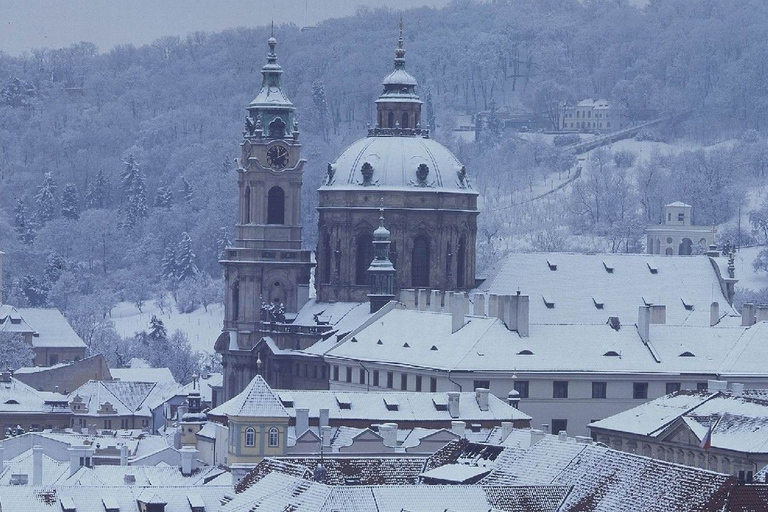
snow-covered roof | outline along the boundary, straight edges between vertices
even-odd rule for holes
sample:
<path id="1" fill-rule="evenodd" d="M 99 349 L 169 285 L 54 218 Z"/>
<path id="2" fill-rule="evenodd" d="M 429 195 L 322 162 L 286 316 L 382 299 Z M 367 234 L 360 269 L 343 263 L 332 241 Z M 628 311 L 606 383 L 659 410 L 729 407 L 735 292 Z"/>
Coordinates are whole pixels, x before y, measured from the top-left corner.
<path id="1" fill-rule="evenodd" d="M 458 417 L 452 419 L 448 409 L 438 405 L 448 403 L 447 393 L 380 391 L 346 391 L 342 392 L 323 390 L 275 390 L 289 416 L 295 418 L 297 409 L 304 408 L 309 409 L 309 418 L 318 418 L 320 409 L 329 409 L 329 420 L 346 421 L 372 421 L 410 423 L 442 421 L 448 422 L 452 420 L 463 421 L 529 421 L 530 417 L 489 393 L 487 411 L 480 410 L 475 392 L 460 392 Z"/>
<path id="2" fill-rule="evenodd" d="M 700 440 L 706 433 L 711 423 L 715 424 L 711 440 L 712 447 L 748 453 L 768 453 L 768 400 L 746 396 L 735 396 L 731 393 L 715 392 L 680 391 L 671 395 L 664 396 L 631 409 L 591 424 L 591 428 L 638 435 L 653 438 L 663 438 L 668 435 L 669 429 L 681 421 Z"/>
<path id="3" fill-rule="evenodd" d="M 193 388 L 199 391 L 202 402 L 212 403 L 212 393 L 214 387 L 222 387 L 223 383 L 223 373 L 210 373 L 205 377 L 200 377 L 197 384 L 191 382 L 185 385 L 181 390 L 180 394 L 187 396 L 193 389 Z"/>
<path id="4" fill-rule="evenodd" d="M 44 347 L 69 348 L 86 348 L 85 344 L 72 328 L 60 311 L 52 308 L 19 308 L 18 311 L 23 318 L 34 330 L 36 334 L 32 339 L 33 348 Z"/>
<path id="5" fill-rule="evenodd" d="M 171 398 L 180 394 L 182 386 L 174 381 L 170 382 L 144 382 L 115 380 L 109 381 L 99 381 L 91 380 L 69 394 L 70 402 L 80 396 L 85 406 L 84 414 L 96 414 L 101 406 L 108 402 L 114 409 L 117 415 L 126 415 L 151 416 L 151 411 L 158 407 Z"/>
<path id="6" fill-rule="evenodd" d="M 692 208 L 692 206 L 683 202 L 679 201 L 675 201 L 664 206 L 669 207 L 677 207 Z"/>
<path id="7" fill-rule="evenodd" d="M 176 382 L 169 368 L 137 367 L 139 368 L 125 368 L 109 369 L 114 380 L 152 383 L 170 382 L 175 383 Z"/>
<path id="8" fill-rule="evenodd" d="M 209 411 L 210 415 L 216 416 L 239 417 L 252 417 L 289 418 L 288 413 L 277 395 L 260 375 L 256 375 L 242 392 L 228 401 Z"/>
<path id="9" fill-rule="evenodd" d="M 100 486 L 123 486 L 125 475 L 129 474 L 133 476 L 136 481 L 132 485 L 149 487 L 158 486 L 198 486 L 203 485 L 210 479 L 220 474 L 224 471 L 214 466 L 204 466 L 199 468 L 191 475 L 186 476 L 182 474 L 180 468 L 165 465 L 151 466 L 143 466 L 135 465 L 127 466 L 97 465 L 91 468 L 82 467 L 72 475 L 67 474 L 59 480 L 58 485 Z"/>
<path id="10" fill-rule="evenodd" d="M 463 166 L 451 152 L 437 141 L 421 137 L 409 136 L 371 136 L 356 141 L 345 150 L 332 165 L 336 172 L 332 183 L 320 187 L 319 191 L 341 189 L 361 190 L 362 177 L 361 170 L 363 164 L 368 163 L 373 167 L 373 173 L 371 191 L 382 190 L 393 190 L 427 192 L 431 191 L 450 192 L 477 195 L 471 188 L 464 188 L 464 183 L 459 178 L 459 172 Z M 427 186 L 415 186 L 419 182 L 415 172 L 422 163 L 429 167 L 429 173 L 426 179 Z"/>
<path id="11" fill-rule="evenodd" d="M 27 474 L 29 483 L 33 482 L 33 451 L 30 449 L 14 457 L 4 461 L 4 464 L 0 463 L 0 486 L 6 486 L 11 485 L 12 475 Z M 69 474 L 69 462 L 61 462 L 43 454 L 42 477 L 42 485 L 51 485 L 63 478 L 64 476 Z M 0 490 L 0 496 L 5 492 Z M 0 497 L 0 504 L 2 504 L 2 500 Z"/>
<path id="12" fill-rule="evenodd" d="M 451 314 L 395 308 L 368 325 L 348 335 L 325 355 L 329 361 L 349 359 L 407 367 L 462 371 L 545 371 L 716 373 L 724 375 L 766 374 L 763 361 L 768 360 L 768 345 L 762 341 L 768 336 L 768 324 L 761 322 L 750 327 L 708 327 L 654 324 L 650 326 L 650 343 L 644 344 L 634 324 L 624 325 L 617 331 L 605 323 L 593 324 L 531 325 L 529 337 L 520 337 L 517 332 L 508 330 L 501 320 L 491 317 L 467 316 L 465 326 L 453 333 Z M 562 340 L 568 340 L 569 351 L 563 351 Z"/>
<path id="13" fill-rule="evenodd" d="M 482 467 L 457 464 L 447 464 L 424 472 L 420 476 L 427 479 L 445 482 L 462 483 L 476 479 L 487 474 L 490 470 Z"/>
<path id="14" fill-rule="evenodd" d="M 11 415 L 22 414 L 70 414 L 66 396 L 57 393 L 38 391 L 15 378 L 11 377 L 8 382 L 0 382 L 0 413 Z"/>
<path id="15" fill-rule="evenodd" d="M 510 254 L 489 271 L 489 277 L 478 290 L 492 293 L 511 295 L 519 291 L 530 296 L 530 324 L 604 324 L 610 316 L 618 316 L 622 324 L 637 323 L 638 307 L 647 304 L 666 305 L 666 324 L 708 326 L 710 319 L 710 305 L 713 300 L 719 302 L 721 315 L 736 314 L 722 293 L 718 277 L 709 258 L 705 256 L 672 258 L 655 255 L 627 254 L 522 253 Z M 543 298 L 555 306 L 548 308 Z"/>

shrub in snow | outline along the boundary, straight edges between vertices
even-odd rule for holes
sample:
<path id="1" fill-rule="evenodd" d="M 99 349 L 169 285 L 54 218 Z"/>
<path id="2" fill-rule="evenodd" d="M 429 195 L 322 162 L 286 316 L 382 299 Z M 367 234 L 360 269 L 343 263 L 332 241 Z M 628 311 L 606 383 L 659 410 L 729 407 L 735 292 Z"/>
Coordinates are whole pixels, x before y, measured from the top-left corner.
<path id="1" fill-rule="evenodd" d="M 640 130 L 634 138 L 638 141 L 665 142 L 667 142 L 667 138 L 656 128 L 651 127 L 647 127 Z"/>
<path id="2" fill-rule="evenodd" d="M 577 134 L 567 134 L 565 135 L 558 135 L 553 138 L 553 145 L 558 147 L 571 145 L 581 142 L 581 137 Z"/>
<path id="3" fill-rule="evenodd" d="M 627 168 L 631 167 L 634 163 L 636 159 L 636 154 L 629 150 L 622 150 L 613 154 L 613 159 L 616 166 L 620 168 Z"/>

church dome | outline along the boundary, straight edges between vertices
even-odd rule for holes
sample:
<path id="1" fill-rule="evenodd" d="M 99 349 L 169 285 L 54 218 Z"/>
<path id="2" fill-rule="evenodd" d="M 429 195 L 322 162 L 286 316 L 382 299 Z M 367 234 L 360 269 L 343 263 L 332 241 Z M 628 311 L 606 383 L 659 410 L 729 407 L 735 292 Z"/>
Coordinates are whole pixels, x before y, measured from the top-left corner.
<path id="1" fill-rule="evenodd" d="M 436 190 L 476 194 L 471 188 L 464 167 L 448 149 L 434 140 L 417 136 L 370 136 L 354 143 L 345 150 L 334 163 L 330 164 L 329 177 L 321 190 L 336 189 L 362 190 L 366 187 L 377 189 L 394 189 L 420 191 Z"/>

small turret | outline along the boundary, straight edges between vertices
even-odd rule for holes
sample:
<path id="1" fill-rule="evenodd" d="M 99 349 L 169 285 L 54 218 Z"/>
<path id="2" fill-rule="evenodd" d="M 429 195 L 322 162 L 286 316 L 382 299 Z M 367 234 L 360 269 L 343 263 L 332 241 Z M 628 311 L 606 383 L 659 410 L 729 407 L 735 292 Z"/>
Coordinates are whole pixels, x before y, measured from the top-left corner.
<path id="1" fill-rule="evenodd" d="M 388 302 L 394 299 L 395 269 L 389 258 L 390 246 L 390 233 L 384 225 L 384 212 L 383 207 L 380 210 L 379 227 L 373 232 L 374 259 L 369 267 L 367 271 L 369 276 L 370 290 L 368 296 L 370 303 L 370 309 L 371 313 L 376 312 Z"/>
<path id="2" fill-rule="evenodd" d="M 203 427 L 207 421 L 207 415 L 202 412 L 201 396 L 200 396 L 198 376 L 193 374 L 193 388 L 189 393 L 187 397 L 187 410 L 182 416 L 180 421 L 181 439 L 182 446 L 196 446 L 197 441 L 196 435 Z"/>

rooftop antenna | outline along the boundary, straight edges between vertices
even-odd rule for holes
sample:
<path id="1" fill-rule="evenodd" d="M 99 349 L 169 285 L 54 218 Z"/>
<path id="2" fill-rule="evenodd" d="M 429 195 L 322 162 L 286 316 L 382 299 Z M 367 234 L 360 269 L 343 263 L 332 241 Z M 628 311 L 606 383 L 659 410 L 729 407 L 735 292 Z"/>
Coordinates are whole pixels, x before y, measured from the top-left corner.
<path id="1" fill-rule="evenodd" d="M 272 20 L 271 23 L 271 37 L 274 37 L 274 20 Z"/>

